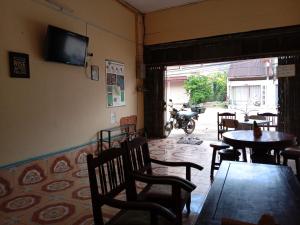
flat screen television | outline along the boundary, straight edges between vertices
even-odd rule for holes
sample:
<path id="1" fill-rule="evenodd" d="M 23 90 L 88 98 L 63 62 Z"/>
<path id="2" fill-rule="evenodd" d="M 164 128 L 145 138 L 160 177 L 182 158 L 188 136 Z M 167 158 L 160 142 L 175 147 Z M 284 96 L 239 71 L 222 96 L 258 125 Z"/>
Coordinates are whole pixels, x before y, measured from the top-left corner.
<path id="1" fill-rule="evenodd" d="M 48 27 L 46 39 L 45 54 L 44 56 L 47 61 L 51 61 L 64 63 L 73 65 L 84 66 L 87 52 L 87 47 L 89 39 L 88 37 L 84 36 L 50 25 Z"/>

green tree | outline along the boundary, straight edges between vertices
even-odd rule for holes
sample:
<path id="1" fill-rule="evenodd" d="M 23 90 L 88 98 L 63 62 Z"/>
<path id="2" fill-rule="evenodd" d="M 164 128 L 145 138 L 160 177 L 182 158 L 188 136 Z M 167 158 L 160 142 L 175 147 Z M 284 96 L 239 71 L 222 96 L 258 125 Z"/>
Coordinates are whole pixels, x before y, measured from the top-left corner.
<path id="1" fill-rule="evenodd" d="M 197 104 L 202 103 L 208 101 L 225 101 L 227 94 L 227 74 L 224 72 L 216 72 L 218 73 L 209 74 L 208 76 L 194 75 L 190 76 L 184 83 L 184 87 L 190 98 L 190 103 L 193 104 Z"/>
<path id="2" fill-rule="evenodd" d="M 188 78 L 184 83 L 184 87 L 186 91 L 190 97 L 190 103 L 193 104 L 197 104 L 202 103 L 209 100 L 212 94 L 212 85 L 211 80 L 210 78 L 206 76 L 193 75 L 189 77 Z"/>
<path id="3" fill-rule="evenodd" d="M 213 89 L 213 100 L 216 101 L 224 101 L 226 100 L 227 92 L 227 74 L 224 72 L 220 72 L 212 74 L 211 79 L 212 77 Z"/>

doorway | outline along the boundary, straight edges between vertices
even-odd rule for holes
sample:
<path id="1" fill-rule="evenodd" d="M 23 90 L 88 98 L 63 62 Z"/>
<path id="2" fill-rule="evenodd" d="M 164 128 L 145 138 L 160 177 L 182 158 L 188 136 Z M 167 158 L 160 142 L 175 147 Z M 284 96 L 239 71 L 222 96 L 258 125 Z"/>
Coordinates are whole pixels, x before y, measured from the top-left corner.
<path id="1" fill-rule="evenodd" d="M 276 73 L 278 62 L 276 57 L 270 58 L 260 58 L 248 60 L 242 60 L 213 63 L 184 65 L 170 66 L 166 68 L 165 83 L 165 96 L 166 101 L 172 100 L 173 107 L 180 111 L 192 111 L 193 107 L 204 108 L 200 114 L 194 131 L 192 136 L 200 137 L 204 140 L 217 140 L 217 112 L 235 112 L 238 119 L 242 120 L 245 114 L 252 115 L 259 113 L 269 112 L 277 114 L 278 98 L 278 81 Z M 183 129 L 173 129 L 169 137 L 180 137 L 185 136 Z M 167 107 L 165 114 L 166 121 L 170 116 L 170 107 Z M 189 85 L 193 86 L 198 85 L 198 90 L 193 90 Z M 198 96 L 205 96 L 201 98 Z"/>
<path id="2" fill-rule="evenodd" d="M 260 30 L 203 38 L 145 46 L 144 49 L 144 61 L 147 66 L 155 67 L 156 66 L 162 67 L 174 65 L 185 65 L 199 63 L 220 62 L 224 61 L 248 59 L 263 57 L 279 57 L 279 65 L 296 64 L 296 75 L 299 70 L 299 61 L 300 47 L 299 43 L 300 33 L 300 25 L 285 27 Z M 293 101 L 299 88 L 299 78 L 295 77 L 280 80 L 278 84 L 279 100 L 279 129 L 288 132 L 293 132 L 296 136 L 300 137 L 300 130 L 292 120 L 291 118 L 300 118 L 299 113 L 298 101 Z M 152 118 L 150 114 L 145 115 L 145 128 L 148 132 L 149 137 L 154 136 L 151 134 L 157 132 L 152 125 L 159 121 Z M 145 105 L 148 105 L 148 101 L 152 102 L 153 98 L 150 95 L 156 96 L 156 93 L 152 92 L 145 94 Z M 146 79 L 152 79 L 152 75 L 151 71 L 146 70 Z M 164 114 L 161 111 L 154 114 L 160 115 L 160 122 L 163 121 Z M 164 100 L 164 93 L 158 97 Z M 162 71 L 159 75 L 163 76 Z M 162 124 L 161 129 L 164 129 Z"/>

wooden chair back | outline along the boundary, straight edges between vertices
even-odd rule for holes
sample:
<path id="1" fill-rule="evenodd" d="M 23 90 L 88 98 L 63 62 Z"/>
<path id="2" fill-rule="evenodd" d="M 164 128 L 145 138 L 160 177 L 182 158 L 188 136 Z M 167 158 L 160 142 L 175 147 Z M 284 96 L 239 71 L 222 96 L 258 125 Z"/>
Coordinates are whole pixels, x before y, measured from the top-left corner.
<path id="1" fill-rule="evenodd" d="M 239 127 L 239 123 L 238 120 L 234 119 L 222 119 L 223 128 L 227 131 L 230 130 L 234 130 L 238 128 Z"/>
<path id="2" fill-rule="evenodd" d="M 261 127 L 267 127 L 268 130 L 270 130 L 270 128 L 273 128 L 273 130 L 277 130 L 278 128 L 278 114 L 271 113 L 267 112 L 263 113 L 259 113 L 256 115 L 263 116 L 264 116 L 267 121 L 268 119 L 269 123 L 268 125 L 264 125 Z"/>
<path id="3" fill-rule="evenodd" d="M 122 150 L 119 148 L 113 148 L 106 151 L 102 152 L 99 156 L 94 158 L 91 154 L 87 155 L 88 172 L 89 174 L 90 187 L 95 224 L 103 225 L 104 223 L 101 208 L 104 204 L 108 197 L 112 199 L 126 188 L 125 176 L 125 172 L 123 168 L 124 160 L 122 154 Z"/>
<path id="4" fill-rule="evenodd" d="M 131 169 L 138 172 L 143 173 L 152 174 L 151 164 L 150 157 L 150 153 L 147 141 L 147 139 L 143 137 L 139 137 L 127 142 L 126 141 L 127 147 L 127 156 L 130 158 L 128 159 L 131 164 Z"/>
<path id="5" fill-rule="evenodd" d="M 222 138 L 222 132 L 223 134 L 226 130 L 223 125 L 222 120 L 225 119 L 236 119 L 236 114 L 235 112 L 233 113 L 228 112 L 220 113 L 218 111 L 217 116 L 217 121 L 218 135 L 217 133 L 218 137 L 218 141 L 220 139 L 220 135 Z"/>
<path id="6" fill-rule="evenodd" d="M 128 172 L 126 176 L 127 176 L 128 186 L 128 199 L 133 200 L 137 199 L 138 192 L 137 189 L 134 179 L 134 173 L 148 174 L 150 175 L 152 174 L 152 170 L 150 157 L 150 153 L 147 140 L 145 137 L 137 137 L 133 139 L 122 143 L 122 147 L 123 151 L 126 151 L 126 163 Z"/>

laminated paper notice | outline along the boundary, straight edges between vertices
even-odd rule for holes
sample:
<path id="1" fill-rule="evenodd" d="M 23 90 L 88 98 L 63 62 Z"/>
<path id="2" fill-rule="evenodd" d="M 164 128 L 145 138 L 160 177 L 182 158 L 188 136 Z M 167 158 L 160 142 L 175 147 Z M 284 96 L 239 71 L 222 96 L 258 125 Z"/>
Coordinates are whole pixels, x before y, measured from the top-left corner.
<path id="1" fill-rule="evenodd" d="M 113 61 L 106 60 L 106 75 L 107 95 L 107 106 L 109 107 L 124 106 L 125 104 L 125 89 L 124 68 L 124 64 L 115 62 Z"/>
<path id="2" fill-rule="evenodd" d="M 291 77 L 295 76 L 295 64 L 289 64 L 287 65 L 278 65 L 277 70 L 277 76 L 278 78 L 283 77 Z"/>

